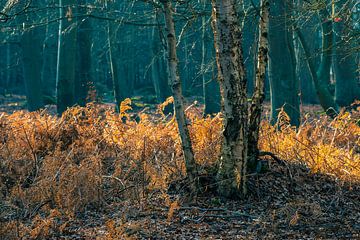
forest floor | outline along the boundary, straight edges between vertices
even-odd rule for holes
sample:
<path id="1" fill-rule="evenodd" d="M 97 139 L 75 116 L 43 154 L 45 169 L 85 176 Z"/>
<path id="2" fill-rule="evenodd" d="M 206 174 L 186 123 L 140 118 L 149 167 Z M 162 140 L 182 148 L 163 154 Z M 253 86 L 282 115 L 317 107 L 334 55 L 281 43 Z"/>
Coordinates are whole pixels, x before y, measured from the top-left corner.
<path id="1" fill-rule="evenodd" d="M 183 172 L 182 156 L 174 123 L 167 118 L 155 122 L 140 114 L 145 113 L 140 102 L 136 110 L 139 120 L 130 120 L 126 123 L 107 110 L 77 108 L 70 111 L 61 119 L 52 115 L 20 113 L 7 114 L 0 117 L 1 138 L 0 155 L 0 239 L 360 239 L 360 132 L 358 111 L 332 122 L 314 118 L 322 110 L 317 106 L 306 106 L 314 121 L 297 130 L 286 128 L 279 130 L 263 124 L 260 146 L 262 150 L 273 152 L 282 161 L 276 161 L 270 157 L 263 157 L 266 170 L 248 176 L 249 197 L 242 200 L 221 199 L 215 194 L 211 181 L 206 189 L 192 200 L 185 190 L 172 186 L 182 186 Z M 190 115 L 195 154 L 202 165 L 210 166 L 217 159 L 221 121 L 216 117 L 203 120 Z M 24 100 L 21 96 L 12 101 L 3 101 L 0 110 L 11 113 L 24 107 L 19 102 Z M 122 112 L 122 117 L 131 118 L 125 114 L 128 108 Z M 54 114 L 54 108 L 50 107 L 49 112 Z"/>

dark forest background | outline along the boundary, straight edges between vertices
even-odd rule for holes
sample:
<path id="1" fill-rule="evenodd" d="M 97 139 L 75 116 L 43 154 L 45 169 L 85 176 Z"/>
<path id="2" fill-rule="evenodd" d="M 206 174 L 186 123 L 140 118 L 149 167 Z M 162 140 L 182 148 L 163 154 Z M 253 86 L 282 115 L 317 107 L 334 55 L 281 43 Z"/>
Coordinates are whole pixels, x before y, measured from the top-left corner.
<path id="1" fill-rule="evenodd" d="M 156 1 L 100 1 L 76 0 L 48 1 L 40 0 L 6 1 L 2 0 L 0 7 L 0 40 L 0 92 L 1 96 L 26 95 L 26 102 L 19 103 L 31 111 L 41 108 L 48 104 L 57 104 L 59 113 L 76 104 L 81 105 L 93 100 L 119 103 L 126 98 L 140 96 L 145 103 L 161 103 L 171 94 L 168 83 L 165 27 L 161 4 Z M 271 1 L 269 36 L 270 50 L 269 57 L 270 61 L 266 79 L 266 99 L 271 101 L 272 117 L 276 119 L 279 109 L 283 107 L 296 125 L 300 122 L 300 104 L 321 104 L 330 115 L 341 107 L 349 106 L 359 95 L 359 16 L 360 6 L 355 0 L 277 1 Z M 220 102 L 213 36 L 211 26 L 211 2 L 204 0 L 191 0 L 174 2 L 174 18 L 177 36 L 177 46 L 180 76 L 182 80 L 183 93 L 186 98 L 194 97 L 205 105 L 204 112 L 208 114 L 219 112 Z M 259 4 L 258 0 L 246 0 L 238 4 L 239 21 L 243 34 L 243 48 L 248 84 L 249 97 L 253 90 L 258 36 Z"/>

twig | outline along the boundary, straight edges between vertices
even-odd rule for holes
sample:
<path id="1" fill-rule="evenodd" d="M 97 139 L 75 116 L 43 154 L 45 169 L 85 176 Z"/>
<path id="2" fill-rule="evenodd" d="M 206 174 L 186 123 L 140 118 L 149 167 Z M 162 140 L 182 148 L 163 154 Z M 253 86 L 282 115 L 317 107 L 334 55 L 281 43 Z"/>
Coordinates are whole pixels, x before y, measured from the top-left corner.
<path id="1" fill-rule="evenodd" d="M 110 175 L 109 176 L 105 175 L 101 177 L 106 178 L 117 180 L 115 181 L 117 181 L 125 188 L 126 188 L 122 180 L 114 176 Z"/>

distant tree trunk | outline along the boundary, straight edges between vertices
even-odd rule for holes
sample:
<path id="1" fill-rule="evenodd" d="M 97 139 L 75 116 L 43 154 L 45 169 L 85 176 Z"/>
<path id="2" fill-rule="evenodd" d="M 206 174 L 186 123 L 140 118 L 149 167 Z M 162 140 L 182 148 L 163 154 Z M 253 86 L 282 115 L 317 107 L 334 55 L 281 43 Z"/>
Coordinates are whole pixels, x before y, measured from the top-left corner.
<path id="1" fill-rule="evenodd" d="M 284 108 L 291 120 L 291 124 L 297 126 L 300 124 L 300 114 L 299 83 L 296 73 L 296 63 L 293 40 L 292 28 L 290 20 L 291 10 L 289 1 L 277 0 L 273 0 L 271 6 L 269 24 L 269 55 L 270 59 L 269 66 L 270 93 L 271 97 L 271 114 L 272 122 L 276 122 L 280 108 Z"/>
<path id="2" fill-rule="evenodd" d="M 63 113 L 67 108 L 72 106 L 75 102 L 75 73 L 77 49 L 77 28 L 76 19 L 74 16 L 76 2 L 75 0 L 59 0 L 60 12 L 60 16 L 61 18 L 59 26 L 58 48 L 57 67 L 57 110 L 58 114 Z"/>
<path id="3" fill-rule="evenodd" d="M 55 23 L 50 23 L 46 25 L 46 35 L 45 40 L 43 44 L 43 58 L 42 56 L 43 62 L 41 74 L 42 89 L 44 101 L 45 104 L 55 104 L 56 80 L 56 71 L 57 51 L 58 29 L 58 25 Z M 47 20 L 52 19 L 50 15 L 51 10 L 50 9 L 47 11 L 48 17 L 47 15 Z"/>
<path id="4" fill-rule="evenodd" d="M 192 147 L 188 126 L 188 124 L 185 113 L 181 82 L 178 71 L 178 63 L 176 45 L 176 39 L 175 28 L 173 18 L 173 14 L 172 5 L 170 0 L 160 0 L 164 7 L 164 13 L 166 29 L 168 58 L 169 82 L 171 82 L 171 86 L 174 99 L 174 106 L 176 118 L 178 124 L 178 128 L 182 144 L 182 148 L 184 156 L 187 175 L 190 184 L 190 188 L 194 191 L 197 191 L 197 169 Z"/>
<path id="5" fill-rule="evenodd" d="M 218 74 L 221 90 L 223 105 L 224 124 L 222 149 L 217 178 L 219 194 L 225 197 L 236 197 L 240 195 L 246 195 L 247 191 L 246 184 L 247 160 L 247 124 L 248 120 L 247 116 L 248 112 L 247 103 L 246 80 L 241 42 L 241 32 L 239 26 L 235 0 L 212 0 L 213 8 L 213 28 L 216 52 L 216 57 L 218 68 Z"/>
<path id="6" fill-rule="evenodd" d="M 300 80 L 301 102 L 308 104 L 319 104 L 318 97 L 316 93 L 315 87 L 310 73 L 307 69 L 306 57 L 303 51 L 300 43 L 297 41 L 294 43 L 296 58 L 297 59 L 296 64 L 297 64 L 296 69 L 296 73 Z M 319 40 L 317 35 L 318 31 L 313 29 L 309 29 L 305 29 L 307 38 L 311 44 L 311 51 L 316 53 L 318 45 Z M 314 21 L 310 19 L 311 23 Z"/>
<path id="7" fill-rule="evenodd" d="M 91 76 L 91 38 L 92 28 L 89 17 L 82 17 L 78 19 L 78 29 L 77 33 L 78 45 L 78 52 L 79 62 L 78 60 L 79 79 L 75 85 L 76 97 L 76 101 L 80 106 L 84 106 L 86 103 L 89 87 L 92 83 Z M 78 2 L 83 6 L 79 10 L 80 15 L 86 15 L 87 11 L 84 6 L 86 6 L 86 0 L 82 0 Z"/>
<path id="8" fill-rule="evenodd" d="M 319 12 L 322 30 L 322 38 L 321 57 L 321 61 L 318 69 L 311 53 L 310 48 L 305 38 L 300 30 L 297 31 L 298 38 L 303 48 L 306 58 L 308 67 L 310 71 L 311 75 L 319 100 L 320 104 L 329 116 L 333 117 L 337 116 L 338 108 L 333 96 L 330 91 L 329 87 L 330 77 L 330 70 L 332 62 L 333 37 L 333 32 L 332 21 L 328 19 L 329 16 L 326 9 L 321 9 Z"/>
<path id="9" fill-rule="evenodd" d="M 21 38 L 20 43 L 22 51 L 22 56 L 24 71 L 24 76 L 26 92 L 28 111 L 34 111 L 44 107 L 42 96 L 41 76 L 42 58 L 42 46 L 44 30 L 42 27 L 35 28 L 31 27 L 35 17 L 33 14 L 25 15 L 20 17 L 20 21 L 26 29 L 25 30 Z M 33 4 L 39 3 L 38 1 L 34 1 Z"/>
<path id="10" fill-rule="evenodd" d="M 258 144 L 259 136 L 259 131 L 261 119 L 262 108 L 262 104 L 265 98 L 265 88 L 266 68 L 268 61 L 268 39 L 269 17 L 269 0 L 261 0 L 261 9 L 259 25 L 259 32 L 258 55 L 255 82 L 255 87 L 250 108 L 249 115 L 249 124 L 248 147 L 248 164 L 249 170 L 255 170 L 257 161 L 259 154 Z"/>
<path id="11" fill-rule="evenodd" d="M 354 52 L 359 43 L 359 38 L 351 37 L 351 32 L 354 24 L 349 16 L 351 16 L 351 10 L 353 9 L 355 2 L 343 0 L 339 0 L 336 5 L 336 16 L 338 21 L 334 22 L 335 38 L 335 53 L 333 61 L 335 77 L 335 95 L 336 103 L 341 107 L 346 107 L 351 105 L 356 100 L 360 100 L 359 74 L 358 71 L 360 66 L 359 53 Z"/>
<path id="12" fill-rule="evenodd" d="M 156 96 L 158 102 L 162 102 L 166 100 L 166 98 L 170 96 L 170 93 L 168 81 L 166 77 L 164 77 L 166 70 L 163 65 L 165 64 L 163 58 L 164 52 L 162 48 L 162 40 L 160 37 L 160 30 L 161 32 L 160 26 L 156 27 L 153 27 L 152 32 L 152 45 L 151 47 L 152 53 L 151 55 L 153 59 L 151 65 L 151 76 Z M 155 20 L 157 20 L 158 14 L 156 11 L 155 16 Z"/>
<path id="13" fill-rule="evenodd" d="M 9 91 L 9 83 L 11 82 L 13 75 L 12 77 L 13 69 L 12 62 L 11 45 L 9 42 L 7 45 L 6 43 L 6 66 L 7 70 L 6 73 L 6 77 L 5 82 L 3 88 L 4 86 L 5 93 L 8 93 Z"/>
<path id="14" fill-rule="evenodd" d="M 247 77 L 248 81 L 247 88 L 248 94 L 250 97 L 254 90 L 255 79 L 256 75 L 256 64 L 257 58 L 256 53 L 258 46 L 257 42 L 258 28 L 257 24 L 258 18 L 258 14 L 252 15 L 254 14 L 246 14 L 242 17 L 241 26 L 243 34 L 243 43 L 244 57 L 245 61 L 244 62 L 247 73 Z M 252 1 L 241 1 L 243 6 L 241 7 L 243 12 L 245 12 L 247 8 L 252 8 L 254 3 L 258 3 L 259 1 L 254 2 Z"/>
<path id="15" fill-rule="evenodd" d="M 107 28 L 108 34 L 109 53 L 110 71 L 111 75 L 113 84 L 113 88 L 114 96 L 116 104 L 117 111 L 119 107 L 121 102 L 125 99 L 123 92 L 126 89 L 122 89 L 120 85 L 120 77 L 119 73 L 118 62 L 115 56 L 114 55 L 114 47 L 116 39 L 117 34 L 116 33 L 118 29 L 114 26 L 112 22 L 109 21 L 108 24 L 108 30 Z"/>
<path id="16" fill-rule="evenodd" d="M 220 112 L 220 94 L 219 83 L 213 78 L 211 68 L 212 70 L 212 62 L 208 63 L 209 59 L 209 56 L 213 50 L 213 47 L 208 46 L 208 42 L 207 39 L 210 39 L 208 35 L 208 30 L 206 22 L 206 17 L 204 14 L 202 17 L 202 37 L 201 44 L 202 48 L 201 50 L 202 54 L 201 71 L 202 77 L 203 95 L 205 107 L 204 108 L 204 115 L 216 113 Z M 201 0 L 204 12 L 206 10 L 206 6 L 207 0 Z"/>

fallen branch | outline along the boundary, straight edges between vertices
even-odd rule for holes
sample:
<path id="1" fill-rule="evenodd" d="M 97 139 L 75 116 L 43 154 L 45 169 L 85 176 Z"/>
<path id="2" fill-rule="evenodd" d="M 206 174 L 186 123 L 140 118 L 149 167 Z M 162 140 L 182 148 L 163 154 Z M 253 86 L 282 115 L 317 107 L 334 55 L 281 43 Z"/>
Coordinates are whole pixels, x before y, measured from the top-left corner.
<path id="1" fill-rule="evenodd" d="M 259 157 L 269 156 L 274 160 L 281 165 L 287 166 L 286 165 L 286 164 L 284 160 L 282 160 L 275 155 L 274 153 L 270 152 L 260 152 L 259 155 Z"/>

